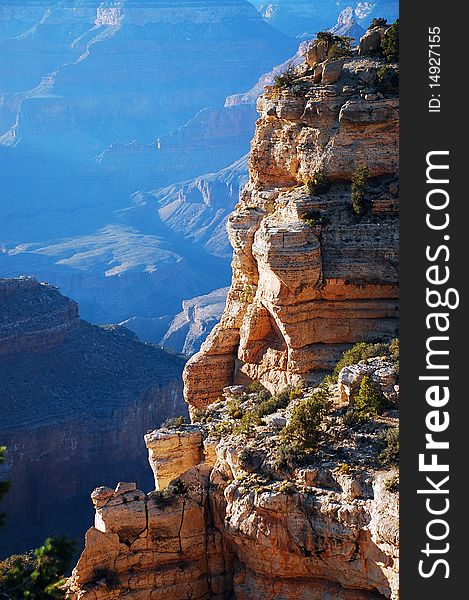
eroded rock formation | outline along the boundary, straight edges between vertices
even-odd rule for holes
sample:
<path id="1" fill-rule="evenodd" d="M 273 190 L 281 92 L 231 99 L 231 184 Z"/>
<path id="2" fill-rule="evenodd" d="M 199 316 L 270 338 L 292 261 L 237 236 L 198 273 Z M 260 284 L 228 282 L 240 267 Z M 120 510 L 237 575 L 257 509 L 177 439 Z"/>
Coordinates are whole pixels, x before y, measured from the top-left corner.
<path id="1" fill-rule="evenodd" d="M 335 84 L 314 83 L 315 73 L 307 74 L 288 87 L 268 87 L 258 103 L 260 114 L 250 156 L 250 181 L 228 223 L 229 237 L 234 249 L 232 285 L 221 321 L 185 368 L 185 397 L 191 407 L 202 408 L 217 399 L 225 386 L 256 379 L 272 391 L 279 386 L 314 377 L 314 372 L 330 369 L 346 345 L 361 340 L 394 336 L 397 330 L 398 282 L 398 249 L 397 186 L 395 182 L 398 170 L 398 99 L 393 91 L 380 86 L 378 70 L 382 64 L 374 59 L 345 59 L 340 77 Z M 352 209 L 350 180 L 359 167 L 365 167 L 369 181 L 366 201 L 372 206 L 371 214 L 356 215 Z M 332 186 L 325 194 L 309 193 L 303 182 L 313 181 L 317 173 L 325 174 Z M 320 63 L 324 73 L 331 61 Z"/>

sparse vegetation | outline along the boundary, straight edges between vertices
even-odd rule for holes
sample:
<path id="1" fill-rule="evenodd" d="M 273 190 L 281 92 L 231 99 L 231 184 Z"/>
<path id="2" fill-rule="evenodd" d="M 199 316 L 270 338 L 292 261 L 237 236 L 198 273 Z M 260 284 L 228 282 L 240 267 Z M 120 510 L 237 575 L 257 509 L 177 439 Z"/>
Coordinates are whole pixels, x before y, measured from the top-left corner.
<path id="1" fill-rule="evenodd" d="M 56 600 L 65 598 L 63 587 L 65 580 L 65 574 L 70 567 L 74 553 L 75 543 L 65 537 L 52 537 L 47 539 L 41 547 L 28 554 L 12 556 L 0 562 L 0 597 L 16 600 L 27 598 L 33 600 Z"/>
<path id="2" fill-rule="evenodd" d="M 227 404 L 227 412 L 228 416 L 234 419 L 240 420 L 244 416 L 245 412 L 241 405 L 241 401 L 237 399 L 230 399 Z"/>
<path id="3" fill-rule="evenodd" d="M 320 211 L 310 211 L 301 216 L 303 221 L 311 227 L 313 227 L 321 225 L 325 225 L 329 223 L 329 220 L 327 216 L 322 214 Z"/>
<path id="4" fill-rule="evenodd" d="M 399 340 L 400 339 L 396 338 L 390 342 L 389 347 L 390 356 L 394 361 L 399 362 Z"/>
<path id="5" fill-rule="evenodd" d="M 169 418 L 162 423 L 161 428 L 170 429 L 180 430 L 180 429 L 184 428 L 185 425 L 187 425 L 187 421 L 186 417 L 182 416 L 177 417 Z"/>
<path id="6" fill-rule="evenodd" d="M 301 401 L 294 409 L 289 423 L 282 431 L 281 437 L 283 441 L 293 448 L 302 451 L 312 451 L 316 450 L 322 435 L 321 427 L 326 416 L 330 412 L 332 404 L 327 386 L 322 386 L 313 392 L 311 396 Z"/>
<path id="7" fill-rule="evenodd" d="M 274 81 L 274 87 L 279 88 L 283 88 L 288 87 L 293 84 L 293 82 L 297 79 L 297 75 L 296 75 L 294 66 L 290 64 L 281 74 L 275 76 Z"/>
<path id="8" fill-rule="evenodd" d="M 359 363 L 368 359 L 381 356 L 385 356 L 389 354 L 389 346 L 384 343 L 373 343 L 359 342 L 344 353 L 336 365 L 331 377 L 332 382 L 337 382 L 340 371 L 345 367 Z"/>
<path id="9" fill-rule="evenodd" d="M 360 164 L 355 170 L 352 175 L 351 198 L 353 211 L 358 217 L 363 215 L 366 208 L 364 202 L 367 190 L 367 183 L 369 172 L 368 166 L 365 164 Z"/>
<path id="10" fill-rule="evenodd" d="M 368 25 L 368 30 L 370 30 L 376 27 L 387 27 L 388 23 L 386 18 L 373 18 L 369 26 Z"/>
<path id="11" fill-rule="evenodd" d="M 171 483 L 163 490 L 155 490 L 149 493 L 148 497 L 153 500 L 157 507 L 162 508 L 170 504 L 176 497 L 181 496 L 185 496 L 189 490 L 182 480 L 177 479 Z"/>
<path id="12" fill-rule="evenodd" d="M 328 31 L 318 31 L 316 35 L 316 39 L 324 41 L 331 45 L 333 44 L 335 40 L 335 35 Z"/>
<path id="13" fill-rule="evenodd" d="M 352 44 L 353 38 L 346 36 L 334 36 L 334 40 L 328 51 L 327 56 L 328 59 L 336 59 L 348 56 L 352 53 Z"/>
<path id="14" fill-rule="evenodd" d="M 324 171 L 316 171 L 306 182 L 306 186 L 308 190 L 310 196 L 320 196 L 327 193 L 330 189 L 331 183 L 328 178 Z"/>
<path id="15" fill-rule="evenodd" d="M 395 428 L 391 428 L 387 430 L 383 437 L 383 440 L 385 444 L 385 447 L 378 457 L 383 465 L 397 465 L 399 461 L 399 428 L 397 427 Z"/>
<path id="16" fill-rule="evenodd" d="M 399 475 L 395 474 L 385 480 L 384 485 L 385 488 L 388 492 L 393 493 L 398 493 L 399 491 Z"/>
<path id="17" fill-rule="evenodd" d="M 382 393 L 377 388 L 370 376 L 366 375 L 362 378 L 358 394 L 354 397 L 353 410 L 364 420 L 368 420 L 372 418 L 376 418 L 382 411 L 384 404 L 384 398 Z"/>
<path id="18" fill-rule="evenodd" d="M 399 71 L 397 68 L 387 65 L 383 65 L 377 70 L 378 86 L 378 91 L 385 93 L 396 93 L 399 89 Z"/>
<path id="19" fill-rule="evenodd" d="M 247 437 L 251 437 L 255 434 L 256 426 L 260 424 L 260 420 L 253 411 L 244 411 L 242 416 L 239 421 L 239 423 L 234 426 L 233 431 L 233 435 L 244 435 Z"/>
<path id="20" fill-rule="evenodd" d="M 296 490 L 294 486 L 291 482 L 284 482 L 280 485 L 279 489 L 280 493 L 287 495 L 293 495 L 296 491 Z"/>
<path id="21" fill-rule="evenodd" d="M 303 391 L 301 387 L 286 386 L 281 391 L 259 403 L 255 408 L 254 411 L 257 417 L 262 417 L 273 413 L 282 408 L 286 408 L 291 401 L 302 396 Z"/>
<path id="22" fill-rule="evenodd" d="M 399 19 L 397 19 L 386 32 L 381 43 L 381 50 L 383 55 L 388 62 L 399 62 Z"/>
<path id="23" fill-rule="evenodd" d="M 347 463 L 342 463 L 340 467 L 339 466 L 339 471 L 341 474 L 348 475 L 351 473 L 351 468 L 349 464 Z"/>

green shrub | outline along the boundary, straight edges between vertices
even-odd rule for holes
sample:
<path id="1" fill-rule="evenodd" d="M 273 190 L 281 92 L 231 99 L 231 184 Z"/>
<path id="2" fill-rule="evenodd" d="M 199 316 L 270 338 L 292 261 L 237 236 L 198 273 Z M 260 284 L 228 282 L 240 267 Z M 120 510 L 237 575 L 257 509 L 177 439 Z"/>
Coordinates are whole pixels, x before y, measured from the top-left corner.
<path id="1" fill-rule="evenodd" d="M 233 434 L 238 435 L 244 435 L 248 437 L 252 437 L 256 431 L 256 426 L 260 424 L 260 420 L 258 416 L 252 411 L 244 411 L 242 416 L 239 420 L 238 425 L 237 423 L 233 429 Z"/>
<path id="2" fill-rule="evenodd" d="M 327 56 L 328 59 L 336 59 L 351 55 L 352 49 L 352 38 L 347 36 L 334 36 L 334 41 L 328 51 Z"/>
<path id="3" fill-rule="evenodd" d="M 377 388 L 370 376 L 366 375 L 362 379 L 358 394 L 354 397 L 353 408 L 354 412 L 359 413 L 364 419 L 368 419 L 376 417 L 380 414 L 384 405 L 384 398 L 382 393 Z"/>
<path id="4" fill-rule="evenodd" d="M 397 362 L 399 361 L 399 340 L 400 339 L 396 338 L 390 342 L 389 347 L 390 355 L 393 360 Z"/>
<path id="5" fill-rule="evenodd" d="M 373 343 L 359 342 L 344 353 L 336 365 L 331 377 L 335 384 L 338 380 L 338 375 L 343 368 L 371 358 L 387 355 L 389 350 L 387 345 L 383 343 Z"/>
<path id="6" fill-rule="evenodd" d="M 398 475 L 394 475 L 390 477 L 384 482 L 384 487 L 388 492 L 393 493 L 398 493 L 399 491 L 399 477 Z"/>
<path id="7" fill-rule="evenodd" d="M 325 386 L 318 389 L 309 397 L 300 402 L 294 409 L 289 423 L 282 431 L 282 441 L 299 450 L 316 450 L 322 435 L 321 427 L 326 416 L 330 411 L 332 404 L 328 390 Z"/>
<path id="8" fill-rule="evenodd" d="M 399 427 L 388 429 L 383 438 L 384 444 L 385 442 L 385 447 L 378 457 L 383 465 L 393 465 L 398 464 L 399 460 Z"/>
<path id="9" fill-rule="evenodd" d="M 155 490 L 149 493 L 148 497 L 153 500 L 156 506 L 162 508 L 170 504 L 176 497 L 181 496 L 186 496 L 188 489 L 182 480 L 178 479 L 172 482 L 163 490 Z"/>
<path id="10" fill-rule="evenodd" d="M 319 40 L 326 41 L 327 43 L 331 45 L 333 44 L 335 40 L 335 36 L 329 31 L 318 31 L 316 35 L 316 39 Z"/>
<path id="11" fill-rule="evenodd" d="M 255 401 L 258 403 L 262 403 L 269 400 L 272 395 L 263 385 L 258 382 L 253 382 L 247 386 L 247 394 L 255 394 Z"/>
<path id="12" fill-rule="evenodd" d="M 383 55 L 388 62 L 399 62 L 399 19 L 397 19 L 393 25 L 387 30 L 381 42 L 381 50 Z"/>
<path id="13" fill-rule="evenodd" d="M 331 186 L 331 182 L 324 172 L 325 171 L 320 170 L 313 173 L 312 177 L 306 181 L 306 185 L 309 193 L 311 196 L 315 196 L 324 194 L 328 192 Z"/>
<path id="14" fill-rule="evenodd" d="M 185 416 L 181 416 L 177 417 L 169 418 L 162 423 L 161 428 L 170 429 L 174 429 L 178 430 L 183 428 L 187 424 L 187 420 Z"/>
<path id="15" fill-rule="evenodd" d="M 282 73 L 274 77 L 274 87 L 279 88 L 283 88 L 288 87 L 293 84 L 297 77 L 294 66 L 290 64 Z"/>
<path id="16" fill-rule="evenodd" d="M 353 211 L 358 217 L 365 213 L 365 207 L 364 202 L 367 190 L 367 183 L 369 172 L 368 166 L 365 164 L 360 164 L 355 170 L 352 175 L 351 198 Z"/>
<path id="17" fill-rule="evenodd" d="M 294 486 L 291 482 L 284 482 L 280 485 L 279 490 L 279 492 L 286 495 L 291 495 L 295 494 L 296 490 Z"/>
<path id="18" fill-rule="evenodd" d="M 289 442 L 282 437 L 280 442 L 277 446 L 275 452 L 275 464 L 276 468 L 292 470 L 305 459 L 305 451 L 299 448 L 291 446 Z"/>
<path id="19" fill-rule="evenodd" d="M 378 84 L 378 91 L 385 93 L 396 93 L 399 89 L 399 70 L 390 66 L 386 65 L 382 65 L 377 71 Z"/>
<path id="20" fill-rule="evenodd" d="M 386 18 L 373 18 L 373 19 L 368 27 L 368 30 L 372 29 L 376 27 L 387 27 L 388 23 Z"/>
<path id="21" fill-rule="evenodd" d="M 301 216 L 302 220 L 306 223 L 311 227 L 314 227 L 320 225 L 325 225 L 329 223 L 329 220 L 327 216 L 320 213 L 320 211 L 310 211 Z"/>
<path id="22" fill-rule="evenodd" d="M 65 581 L 65 574 L 69 569 L 74 555 L 75 543 L 65 537 L 51 537 L 46 540 L 42 546 L 29 554 L 10 557 L 0 562 L 0 596 L 12 600 L 28 598 L 32 600 L 64 599 L 65 595 L 63 588 Z"/>
<path id="23" fill-rule="evenodd" d="M 239 400 L 232 399 L 228 401 L 227 406 L 227 410 L 228 416 L 234 419 L 240 420 L 243 416 L 245 413 L 244 409 L 242 408 Z"/>

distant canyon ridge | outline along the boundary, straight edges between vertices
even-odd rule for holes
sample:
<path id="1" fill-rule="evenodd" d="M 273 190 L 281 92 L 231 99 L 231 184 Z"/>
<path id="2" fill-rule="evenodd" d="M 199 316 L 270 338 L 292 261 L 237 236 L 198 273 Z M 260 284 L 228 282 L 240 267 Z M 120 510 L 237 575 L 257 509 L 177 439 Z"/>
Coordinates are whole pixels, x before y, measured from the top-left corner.
<path id="1" fill-rule="evenodd" d="M 247 180 L 247 156 L 257 117 L 256 101 L 264 86 L 298 56 L 298 44 L 319 28 L 332 27 L 347 3 L 325 2 L 318 8 L 311 3 L 273 2 L 268 5 L 240 0 L 119 1 L 76 0 L 68 4 L 43 0 L 27 3 L 14 0 L 2 6 L 0 17 L 0 99 L 0 217 L 3 227 L 0 243 L 0 274 L 7 277 L 29 274 L 55 285 L 79 302 L 82 316 L 94 323 L 124 323 L 150 341 L 172 340 L 174 349 L 196 351 L 206 332 L 205 325 L 199 341 L 175 341 L 174 324 L 184 302 L 226 287 L 230 282 L 230 248 L 224 226 Z M 359 3 L 350 7 L 356 26 L 363 26 L 376 14 L 392 17 L 393 3 Z"/>

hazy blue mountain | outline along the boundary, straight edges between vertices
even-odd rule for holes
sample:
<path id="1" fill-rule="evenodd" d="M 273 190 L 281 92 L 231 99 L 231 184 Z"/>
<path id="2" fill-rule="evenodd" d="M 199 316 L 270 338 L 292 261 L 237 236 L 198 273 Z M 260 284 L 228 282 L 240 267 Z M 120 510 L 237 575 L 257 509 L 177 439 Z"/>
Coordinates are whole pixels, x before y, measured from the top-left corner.
<path id="1" fill-rule="evenodd" d="M 331 28 L 336 23 L 338 14 L 347 7 L 352 7 L 356 12 L 361 26 L 367 26 L 373 17 L 384 17 L 393 22 L 397 18 L 399 11 L 399 4 L 397 0 L 378 0 L 358 2 L 352 2 L 348 0 L 251 0 L 266 21 L 285 33 L 292 36 L 303 38 L 310 37 L 319 31 Z"/>
<path id="2" fill-rule="evenodd" d="M 180 181 L 188 183 L 202 173 L 217 173 L 247 153 L 256 118 L 255 105 L 225 106 L 226 96 L 251 87 L 261 74 L 294 53 L 296 42 L 268 25 L 247 0 L 161 0 L 102 2 L 98 0 L 12 1 L 0 15 L 0 273 L 6 276 L 32 274 L 57 285 L 80 301 L 84 316 L 95 322 L 178 313 L 183 300 L 228 284 L 229 270 L 223 220 L 235 201 L 234 195 L 219 197 L 220 206 L 214 220 L 216 232 L 194 237 L 194 229 L 206 217 L 197 217 L 186 233 L 171 215 L 172 207 L 142 230 L 125 221 L 119 211 L 128 207 L 135 190 L 159 190 Z M 209 240 L 218 236 L 225 250 L 217 253 Z M 167 285 L 176 275 L 177 285 Z M 202 213 L 212 214 L 205 204 Z"/>

